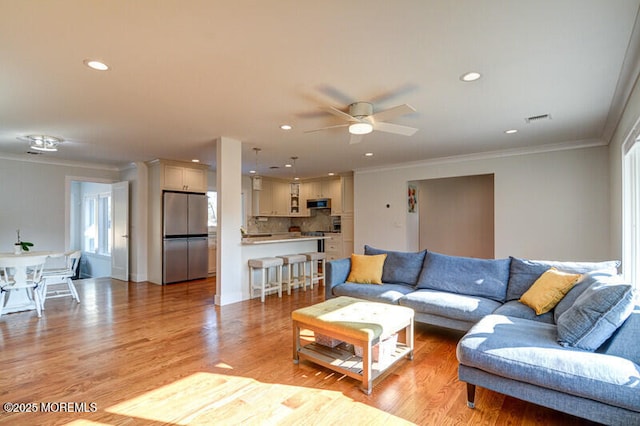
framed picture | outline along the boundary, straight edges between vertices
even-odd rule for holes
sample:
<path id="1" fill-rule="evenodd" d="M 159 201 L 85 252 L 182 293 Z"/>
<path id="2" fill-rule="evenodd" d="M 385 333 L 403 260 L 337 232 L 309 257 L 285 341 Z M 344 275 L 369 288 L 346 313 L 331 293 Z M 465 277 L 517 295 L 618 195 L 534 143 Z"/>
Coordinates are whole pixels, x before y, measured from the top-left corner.
<path id="1" fill-rule="evenodd" d="M 408 187 L 408 212 L 411 213 L 416 213 L 417 211 L 417 205 L 418 201 L 417 196 L 417 188 L 415 185 L 409 184 Z"/>

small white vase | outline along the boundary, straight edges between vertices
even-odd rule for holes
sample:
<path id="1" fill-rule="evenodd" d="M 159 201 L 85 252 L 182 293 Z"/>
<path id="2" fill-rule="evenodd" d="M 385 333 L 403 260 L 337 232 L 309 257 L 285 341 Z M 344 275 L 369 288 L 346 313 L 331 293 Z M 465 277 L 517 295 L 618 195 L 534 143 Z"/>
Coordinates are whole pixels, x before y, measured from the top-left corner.
<path id="1" fill-rule="evenodd" d="M 14 254 L 17 255 L 21 254 L 22 253 L 22 249 L 21 245 L 17 244 L 14 244 Z"/>

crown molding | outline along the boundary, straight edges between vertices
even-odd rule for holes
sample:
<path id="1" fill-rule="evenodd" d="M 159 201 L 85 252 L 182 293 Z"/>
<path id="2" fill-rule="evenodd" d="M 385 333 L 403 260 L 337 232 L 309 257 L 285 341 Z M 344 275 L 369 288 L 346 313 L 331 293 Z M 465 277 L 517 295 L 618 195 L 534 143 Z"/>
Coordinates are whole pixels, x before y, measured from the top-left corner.
<path id="1" fill-rule="evenodd" d="M 435 158 L 427 160 L 423 160 L 412 162 L 399 163 L 394 165 L 375 166 L 355 169 L 355 172 L 363 174 L 425 166 L 430 166 L 492 159 L 526 155 L 569 150 L 589 148 L 609 145 L 601 139 L 585 139 L 583 140 L 557 143 L 531 147 L 515 148 L 511 149 L 453 156 Z"/>
<path id="2" fill-rule="evenodd" d="M 97 163 L 90 163 L 77 161 L 46 158 L 41 158 L 37 155 L 25 154 L 17 154 L 1 153 L 0 151 L 0 159 L 15 161 L 61 166 L 83 168 L 98 170 L 113 171 L 120 171 L 124 169 L 112 165 Z"/>

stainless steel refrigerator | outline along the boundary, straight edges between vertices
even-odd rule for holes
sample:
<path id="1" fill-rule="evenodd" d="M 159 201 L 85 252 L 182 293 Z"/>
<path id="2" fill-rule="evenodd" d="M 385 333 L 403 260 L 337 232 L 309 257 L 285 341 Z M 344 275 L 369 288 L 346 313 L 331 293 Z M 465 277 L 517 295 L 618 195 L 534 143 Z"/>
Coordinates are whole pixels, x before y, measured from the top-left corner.
<path id="1" fill-rule="evenodd" d="M 163 195 L 163 284 L 173 283 L 207 277 L 208 272 L 207 207 L 207 194 L 176 192 L 165 191 Z"/>

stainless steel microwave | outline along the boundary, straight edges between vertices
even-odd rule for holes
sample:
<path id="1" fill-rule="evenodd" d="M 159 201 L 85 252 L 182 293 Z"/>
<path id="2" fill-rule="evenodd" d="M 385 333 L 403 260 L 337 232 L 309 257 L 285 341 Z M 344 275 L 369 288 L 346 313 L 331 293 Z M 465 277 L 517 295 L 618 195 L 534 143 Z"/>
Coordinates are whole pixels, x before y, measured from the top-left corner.
<path id="1" fill-rule="evenodd" d="M 324 209 L 331 208 L 331 199 L 327 198 L 323 198 L 321 199 L 313 199 L 307 200 L 307 208 L 310 209 Z"/>

